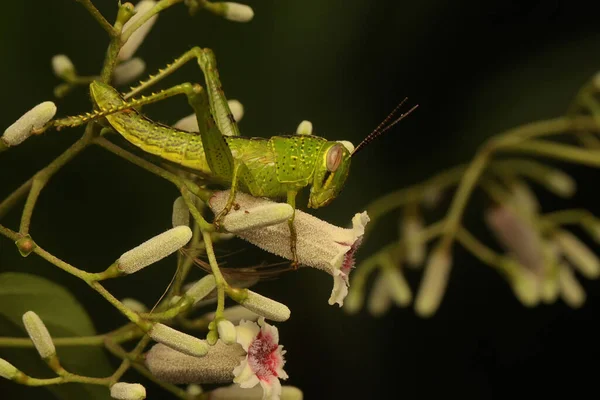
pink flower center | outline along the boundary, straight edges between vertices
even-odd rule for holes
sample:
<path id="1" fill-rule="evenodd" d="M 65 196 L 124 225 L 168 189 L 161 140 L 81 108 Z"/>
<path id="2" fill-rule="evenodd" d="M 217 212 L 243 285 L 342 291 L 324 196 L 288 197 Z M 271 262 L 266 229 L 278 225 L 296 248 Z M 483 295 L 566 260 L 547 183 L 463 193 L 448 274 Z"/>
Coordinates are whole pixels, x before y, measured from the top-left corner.
<path id="1" fill-rule="evenodd" d="M 278 376 L 276 371 L 278 366 L 280 366 L 282 359 L 278 352 L 278 345 L 273 339 L 272 335 L 261 330 L 248 349 L 248 362 L 251 368 L 259 379 L 263 381 L 269 381 L 270 378 Z"/>
<path id="2" fill-rule="evenodd" d="M 358 248 L 362 242 L 362 235 L 352 245 L 348 252 L 344 255 L 344 259 L 342 264 L 340 268 L 341 271 L 347 278 L 351 270 L 355 264 L 355 254 Z"/>

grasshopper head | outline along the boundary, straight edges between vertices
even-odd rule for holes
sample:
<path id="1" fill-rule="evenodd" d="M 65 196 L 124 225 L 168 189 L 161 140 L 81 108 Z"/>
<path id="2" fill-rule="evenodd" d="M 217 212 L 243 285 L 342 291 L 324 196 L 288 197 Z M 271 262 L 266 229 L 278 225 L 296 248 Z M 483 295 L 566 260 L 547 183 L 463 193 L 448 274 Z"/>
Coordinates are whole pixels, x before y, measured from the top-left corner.
<path id="1" fill-rule="evenodd" d="M 351 144 L 338 142 L 329 142 L 322 147 L 313 176 L 313 181 L 310 193 L 308 207 L 313 208 L 318 208 L 329 204 L 340 192 L 343 187 L 348 174 L 351 160 Z"/>

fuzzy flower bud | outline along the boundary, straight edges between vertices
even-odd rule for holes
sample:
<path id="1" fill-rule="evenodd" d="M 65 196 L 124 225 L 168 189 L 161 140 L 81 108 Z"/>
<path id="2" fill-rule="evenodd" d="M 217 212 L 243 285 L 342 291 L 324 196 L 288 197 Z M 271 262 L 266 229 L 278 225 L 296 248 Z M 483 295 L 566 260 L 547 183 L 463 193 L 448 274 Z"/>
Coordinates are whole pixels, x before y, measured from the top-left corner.
<path id="1" fill-rule="evenodd" d="M 122 47 L 118 55 L 118 59 L 122 61 L 130 59 L 134 54 L 142 43 L 156 21 L 158 14 L 156 14 L 150 18 L 134 32 L 131 35 L 127 41 Z M 122 32 L 124 32 L 137 21 L 147 12 L 155 6 L 157 2 L 152 0 L 143 0 L 136 4 L 135 8 L 136 14 L 123 25 Z"/>
<path id="2" fill-rule="evenodd" d="M 202 387 L 196 384 L 189 384 L 186 389 L 186 393 L 188 396 L 193 398 L 203 393 Z"/>
<path id="3" fill-rule="evenodd" d="M 174 329 L 166 325 L 157 322 L 149 331 L 148 333 L 151 338 L 156 341 L 172 348 L 186 354 L 197 357 L 202 357 L 208 352 L 209 346 L 206 342 L 197 338 Z"/>
<path id="4" fill-rule="evenodd" d="M 555 234 L 555 240 L 562 252 L 572 265 L 580 271 L 585 277 L 592 279 L 598 278 L 600 275 L 600 261 L 596 255 L 582 242 L 574 235 L 567 231 L 561 230 Z"/>
<path id="5" fill-rule="evenodd" d="M 51 337 L 45 325 L 36 313 L 32 311 L 28 311 L 23 315 L 22 319 L 26 330 L 35 347 L 42 359 L 47 359 L 57 354 Z"/>
<path id="6" fill-rule="evenodd" d="M 177 121 L 173 126 L 174 128 L 185 131 L 190 132 L 199 132 L 199 128 L 196 116 L 195 114 L 191 114 Z M 244 114 L 244 109 L 242 104 L 237 100 L 232 99 L 228 101 L 228 105 L 233 116 L 236 122 L 239 122 L 242 118 Z"/>
<path id="7" fill-rule="evenodd" d="M 312 122 L 307 120 L 303 120 L 298 126 L 296 130 L 296 134 L 303 135 L 311 135 L 313 131 L 313 127 Z"/>
<path id="8" fill-rule="evenodd" d="M 549 190 L 551 190 L 558 195 L 562 197 L 571 197 L 575 193 L 576 189 L 576 184 L 574 179 L 565 173 L 559 170 L 555 170 L 546 176 L 546 184 Z"/>
<path id="9" fill-rule="evenodd" d="M 142 400 L 146 398 L 146 391 L 145 387 L 140 384 L 135 384 L 122 382 L 118 382 L 110 387 L 110 394 L 113 399 L 122 400 Z"/>
<path id="10" fill-rule="evenodd" d="M 408 266 L 416 267 L 420 265 L 424 262 L 426 255 L 426 245 L 424 241 L 419 238 L 424 228 L 422 219 L 417 215 L 410 214 L 403 218 L 401 226 L 402 238 L 404 240 L 406 251 L 406 261 Z"/>
<path id="11" fill-rule="evenodd" d="M 172 223 L 173 227 L 184 226 L 189 226 L 190 222 L 190 216 L 189 209 L 186 204 L 184 199 L 180 196 L 175 200 L 173 204 L 172 219 Z"/>
<path id="12" fill-rule="evenodd" d="M 275 321 L 285 321 L 290 318 L 291 310 L 285 305 L 261 295 L 252 291 L 248 290 L 247 294 L 247 298 L 243 300 L 240 304 L 246 308 L 268 319 Z"/>
<path id="13" fill-rule="evenodd" d="M 298 262 L 303 265 L 313 267 L 327 271 L 334 278 L 334 285 L 328 304 L 337 304 L 341 307 L 348 290 L 349 283 L 348 279 L 350 272 L 354 265 L 354 255 L 361 243 L 365 228 L 369 218 L 366 212 L 355 214 L 352 220 L 352 228 L 348 229 L 337 227 L 300 210 L 295 210 L 294 224 L 297 235 L 296 246 Z M 293 258 L 290 248 L 291 239 L 289 225 L 286 221 L 281 223 L 253 229 L 236 232 L 237 236 L 267 251 L 290 260 Z M 236 196 L 236 201 L 241 210 L 254 208 L 261 204 L 274 204 L 270 200 L 258 198 L 239 192 Z M 209 201 L 209 205 L 215 213 L 221 212 L 226 203 L 230 191 L 221 191 L 214 194 Z"/>
<path id="14" fill-rule="evenodd" d="M 0 377 L 4 378 L 5 379 L 11 380 L 15 378 L 19 372 L 19 370 L 10 363 L 4 359 L 0 358 Z"/>
<path id="15" fill-rule="evenodd" d="M 562 298 L 566 304 L 573 308 L 579 308 L 586 302 L 586 293 L 576 278 L 571 269 L 566 265 L 561 265 L 559 268 L 559 279 L 560 293 Z"/>
<path id="16" fill-rule="evenodd" d="M 190 228 L 186 226 L 179 226 L 154 237 L 122 255 L 117 261 L 118 269 L 125 274 L 129 274 L 134 273 L 168 256 L 188 243 L 192 236 L 192 232 Z"/>
<path id="17" fill-rule="evenodd" d="M 433 315 L 438 308 L 446 287 L 452 263 L 452 258 L 450 252 L 445 248 L 438 247 L 430 255 L 426 265 L 424 274 L 415 303 L 415 309 L 417 313 L 423 317 L 428 317 Z"/>
<path id="18" fill-rule="evenodd" d="M 57 110 L 56 105 L 50 101 L 39 104 L 24 114 L 19 119 L 6 129 L 0 139 L 6 146 L 15 146 L 26 140 L 32 134 L 33 130 L 42 128 L 43 126 L 53 118 Z"/>
<path id="19" fill-rule="evenodd" d="M 364 295 L 362 290 L 355 290 L 351 287 L 347 296 L 344 302 L 343 309 L 349 314 L 355 314 L 359 312 L 363 305 L 364 301 Z"/>
<path id="20" fill-rule="evenodd" d="M 257 204 L 252 206 L 248 204 L 240 205 L 240 209 L 230 211 L 224 218 L 222 224 L 224 229 L 231 233 L 235 233 L 253 229 L 256 229 L 285 222 L 292 217 L 294 210 L 289 204 L 281 203 L 272 203 L 264 204 L 258 201 Z"/>
<path id="21" fill-rule="evenodd" d="M 232 382 L 234 378 L 233 370 L 245 356 L 245 352 L 241 346 L 237 344 L 227 345 L 220 340 L 215 345 L 210 346 L 205 356 L 201 357 L 194 357 L 175 350 L 162 344 L 158 344 L 152 347 L 145 356 L 145 363 L 154 376 L 161 380 L 175 384 L 195 383 L 208 384 Z"/>
<path id="22" fill-rule="evenodd" d="M 221 16 L 231 21 L 238 22 L 247 22 L 251 20 L 254 16 L 254 12 L 251 7 L 246 5 L 233 2 L 205 2 L 204 6 L 206 10 L 211 12 L 216 15 Z"/>
<path id="23" fill-rule="evenodd" d="M 222 319 L 217 324 L 217 328 L 220 339 L 226 344 L 231 344 L 236 343 L 236 329 L 232 322 Z"/>
<path id="24" fill-rule="evenodd" d="M 225 309 L 222 315 L 224 319 L 228 320 L 235 324 L 239 323 L 241 319 L 252 321 L 256 321 L 260 316 L 252 311 L 240 305 L 236 305 Z M 203 318 L 209 320 L 213 320 L 215 317 L 215 312 L 204 314 Z"/>
<path id="25" fill-rule="evenodd" d="M 381 273 L 376 276 L 369 298 L 367 302 L 367 309 L 371 315 L 378 317 L 386 313 L 389 309 L 391 305 L 391 298 L 388 290 L 388 286 L 386 282 L 386 277 Z"/>
<path id="26" fill-rule="evenodd" d="M 60 78 L 64 78 L 75 74 L 75 69 L 73 64 L 69 57 L 63 54 L 60 54 L 53 56 L 51 61 L 52 69 L 55 75 Z"/>
<path id="27" fill-rule="evenodd" d="M 116 85 L 124 85 L 130 83 L 139 77 L 143 73 L 146 68 L 145 62 L 139 57 L 137 57 L 127 60 L 120 64 L 115 67 L 113 77 L 113 83 Z"/>
<path id="28" fill-rule="evenodd" d="M 210 293 L 215 289 L 216 285 L 215 279 L 213 275 L 207 275 L 193 284 L 185 293 L 185 296 L 189 297 L 194 300 L 194 304 L 203 299 Z"/>
<path id="29" fill-rule="evenodd" d="M 210 393 L 210 400 L 260 400 L 264 399 L 262 390 L 259 385 L 252 388 L 243 388 L 236 384 L 234 384 L 229 386 L 217 388 Z M 281 393 L 278 398 L 281 400 L 303 400 L 303 393 L 299 388 L 292 386 L 281 386 Z"/>
<path id="30" fill-rule="evenodd" d="M 148 309 L 144 304 L 137 300 L 132 298 L 126 298 L 122 300 L 121 301 L 124 306 L 137 313 L 143 313 L 148 312 Z"/>

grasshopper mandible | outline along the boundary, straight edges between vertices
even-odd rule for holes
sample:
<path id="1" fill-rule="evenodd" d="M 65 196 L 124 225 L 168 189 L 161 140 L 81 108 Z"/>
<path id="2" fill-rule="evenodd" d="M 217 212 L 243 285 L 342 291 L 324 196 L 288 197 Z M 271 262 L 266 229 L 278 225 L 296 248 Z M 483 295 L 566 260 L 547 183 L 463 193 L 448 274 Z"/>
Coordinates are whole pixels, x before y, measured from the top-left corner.
<path id="1" fill-rule="evenodd" d="M 54 121 L 53 125 L 58 129 L 69 126 L 76 126 L 94 119 L 105 118 L 109 125 L 130 142 L 144 151 L 196 171 L 211 181 L 231 186 L 231 190 L 226 206 L 215 218 L 214 223 L 218 225 L 234 204 L 236 191 L 240 189 L 254 196 L 276 199 L 284 199 L 295 209 L 297 192 L 310 185 L 309 208 L 317 208 L 327 205 L 339 194 L 348 176 L 352 155 L 414 110 L 417 105 L 383 128 L 403 102 L 369 135 L 355 148 L 348 142 L 331 141 L 312 135 L 275 136 L 268 139 L 241 136 L 236 122 L 230 110 L 222 88 L 213 51 L 195 47 L 124 96 L 107 84 L 95 81 L 90 84 L 90 95 L 98 109 L 93 113 Z M 147 118 L 134 109 L 179 94 L 184 94 L 195 113 L 200 133 L 187 132 L 157 123 Z M 136 100 L 127 100 L 153 85 L 189 61 L 196 59 L 205 77 L 206 90 L 197 84 L 184 83 Z M 288 222 L 291 236 L 292 265 L 297 269 L 296 242 L 293 214 Z"/>

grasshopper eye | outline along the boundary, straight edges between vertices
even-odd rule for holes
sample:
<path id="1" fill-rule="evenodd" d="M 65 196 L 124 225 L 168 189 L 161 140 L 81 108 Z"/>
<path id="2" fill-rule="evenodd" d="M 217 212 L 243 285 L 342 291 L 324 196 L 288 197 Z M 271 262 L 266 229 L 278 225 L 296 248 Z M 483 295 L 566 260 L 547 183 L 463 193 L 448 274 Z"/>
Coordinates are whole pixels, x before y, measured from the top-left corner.
<path id="1" fill-rule="evenodd" d="M 341 144 L 336 144 L 329 149 L 327 153 L 326 164 L 327 170 L 331 172 L 335 172 L 339 166 L 341 162 L 343 153 Z"/>

